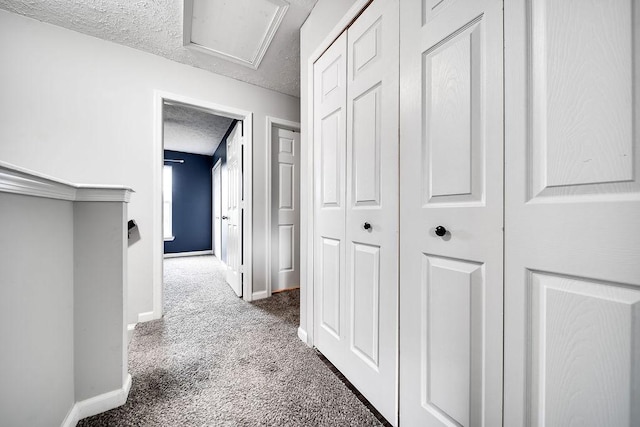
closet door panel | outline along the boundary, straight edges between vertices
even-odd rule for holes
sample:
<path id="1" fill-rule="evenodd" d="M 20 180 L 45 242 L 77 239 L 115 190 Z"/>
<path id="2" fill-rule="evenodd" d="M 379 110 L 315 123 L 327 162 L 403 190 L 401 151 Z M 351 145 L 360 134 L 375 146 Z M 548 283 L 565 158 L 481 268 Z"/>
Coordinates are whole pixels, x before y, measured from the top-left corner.
<path id="1" fill-rule="evenodd" d="M 506 151 L 505 234 L 505 426 L 560 426 L 578 424 L 585 426 L 640 426 L 640 326 L 637 316 L 640 298 L 640 139 L 637 132 L 640 119 L 640 1 L 618 0 L 580 3 L 580 8 L 567 3 L 544 0 L 518 0 L 504 3 L 506 16 L 505 85 L 509 95 L 505 111 Z"/>
<path id="2" fill-rule="evenodd" d="M 350 315 L 350 343 L 345 357 L 348 367 L 343 373 L 389 422 L 395 425 L 397 421 L 398 281 L 399 178 L 398 162 L 399 154 L 398 121 L 399 93 L 398 48 L 399 2 L 395 0 L 376 0 L 369 5 L 348 30 L 346 205 L 346 238 L 347 250 L 350 255 L 347 259 L 347 298 Z"/>
<path id="3" fill-rule="evenodd" d="M 346 66 L 347 36 L 345 31 L 314 65 L 314 220 L 314 281 L 315 345 L 330 360 L 339 360 L 345 351 L 344 347 L 348 341 L 347 330 L 345 216 L 346 127 Z"/>
<path id="4" fill-rule="evenodd" d="M 401 92 L 400 121 L 401 146 L 400 163 L 401 196 L 400 297 L 400 419 L 404 425 L 439 426 L 490 426 L 502 424 L 502 397 L 503 189 L 502 2 L 498 0 L 446 0 L 437 2 L 409 0 L 401 4 Z"/>

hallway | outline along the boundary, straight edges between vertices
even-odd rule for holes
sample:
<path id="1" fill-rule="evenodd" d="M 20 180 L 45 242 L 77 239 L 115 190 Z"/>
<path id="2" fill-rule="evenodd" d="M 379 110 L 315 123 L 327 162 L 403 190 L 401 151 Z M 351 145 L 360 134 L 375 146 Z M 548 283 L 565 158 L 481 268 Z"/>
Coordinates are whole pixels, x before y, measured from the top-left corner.
<path id="1" fill-rule="evenodd" d="M 250 304 L 238 298 L 224 281 L 223 265 L 213 256 L 165 259 L 165 315 L 163 319 L 137 325 L 129 349 L 129 361 L 133 382 L 127 403 L 121 407 L 81 421 L 78 426 L 344 426 L 377 426 L 381 423 L 331 371 L 315 353 L 297 338 L 297 326 L 299 322 L 299 291 L 284 292 Z"/>

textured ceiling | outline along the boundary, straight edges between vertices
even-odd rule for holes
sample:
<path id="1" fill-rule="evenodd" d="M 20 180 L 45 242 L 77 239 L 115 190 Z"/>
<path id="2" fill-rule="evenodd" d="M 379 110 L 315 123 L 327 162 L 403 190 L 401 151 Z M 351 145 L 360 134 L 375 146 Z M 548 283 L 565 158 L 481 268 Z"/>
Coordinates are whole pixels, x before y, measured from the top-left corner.
<path id="1" fill-rule="evenodd" d="M 186 106 L 164 104 L 164 149 L 212 156 L 234 119 L 203 112 Z"/>
<path id="2" fill-rule="evenodd" d="M 183 1 L 173 0 L 0 0 L 0 8 L 45 22 L 165 57 L 169 59 L 283 93 L 299 97 L 299 29 L 315 4 L 317 0 L 287 0 L 290 6 L 259 67 L 255 70 L 199 51 L 184 47 L 182 29 Z M 220 1 L 221 8 L 233 7 L 233 0 Z M 238 20 L 237 26 L 247 25 L 244 21 Z"/>

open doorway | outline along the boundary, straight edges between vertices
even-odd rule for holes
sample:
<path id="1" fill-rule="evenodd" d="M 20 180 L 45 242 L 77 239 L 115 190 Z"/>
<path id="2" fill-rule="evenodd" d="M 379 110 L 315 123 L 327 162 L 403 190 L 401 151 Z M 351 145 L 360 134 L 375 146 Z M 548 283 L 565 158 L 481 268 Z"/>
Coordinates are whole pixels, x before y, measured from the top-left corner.
<path id="1" fill-rule="evenodd" d="M 161 317 L 163 310 L 163 258 L 168 257 L 203 255 L 213 255 L 218 243 L 217 257 L 225 263 L 227 281 L 237 295 L 247 300 L 251 300 L 251 270 L 244 271 L 243 264 L 251 262 L 251 198 L 251 167 L 252 113 L 176 95 L 156 92 L 156 126 L 155 149 L 158 161 L 154 178 L 156 205 L 162 206 L 154 222 L 158 245 L 154 245 L 154 317 Z M 168 191 L 162 183 L 171 180 L 171 196 L 162 195 Z M 216 227 L 216 211 L 222 223 Z"/>

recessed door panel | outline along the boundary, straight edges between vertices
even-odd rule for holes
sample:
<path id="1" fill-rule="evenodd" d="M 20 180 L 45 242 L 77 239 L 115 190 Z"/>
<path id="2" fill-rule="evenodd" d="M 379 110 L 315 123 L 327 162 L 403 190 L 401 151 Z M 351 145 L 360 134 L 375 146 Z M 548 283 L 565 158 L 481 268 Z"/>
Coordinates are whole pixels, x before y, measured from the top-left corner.
<path id="1" fill-rule="evenodd" d="M 532 78 L 531 98 L 532 120 L 532 142 L 535 172 L 534 195 L 546 188 L 578 185 L 634 182 L 634 134 L 633 87 L 639 83 L 633 79 L 633 50 L 632 1 L 627 0 L 585 3 L 576 8 L 565 2 L 534 0 L 531 4 L 531 21 L 537 31 L 532 33 L 530 70 Z M 590 21 L 588 29 L 582 25 Z M 618 188 L 630 188 L 626 185 Z"/>
<path id="2" fill-rule="evenodd" d="M 321 306 L 321 321 L 322 327 L 328 330 L 334 335 L 336 339 L 340 339 L 340 329 L 341 283 L 340 241 L 326 238 L 322 240 L 321 253 L 321 272 L 319 286 Z"/>
<path id="3" fill-rule="evenodd" d="M 640 289 L 628 288 L 619 284 L 594 281 L 539 272 L 529 272 L 531 295 L 530 309 L 532 313 L 530 331 L 532 339 L 530 353 L 532 372 L 529 392 L 533 402 L 531 425 L 571 425 L 577 421 L 584 426 L 626 426 L 638 424 L 640 409 L 637 404 L 640 394 L 640 361 L 638 357 L 640 333 Z"/>
<path id="4" fill-rule="evenodd" d="M 422 349 L 422 401 L 425 408 L 438 416 L 463 426 L 469 425 L 472 418 L 472 408 L 476 411 L 481 409 L 479 380 L 481 376 L 481 354 L 482 330 L 481 326 L 483 285 L 482 268 L 480 264 L 425 255 L 423 262 L 423 283 L 421 299 L 423 317 L 422 322 L 424 345 Z M 481 415 L 476 412 L 473 417 Z"/>
<path id="5" fill-rule="evenodd" d="M 356 206 L 375 206 L 380 204 L 380 180 L 381 176 L 380 165 L 380 117 L 380 97 L 381 87 L 377 85 L 356 98 L 353 102 L 353 134 L 352 139 L 353 143 L 353 183 L 354 201 Z"/>
<path id="6" fill-rule="evenodd" d="M 294 225 L 283 225 L 282 223 L 279 227 L 279 272 L 291 271 L 294 267 L 295 263 L 294 259 L 296 251 L 295 243 L 294 239 L 295 235 L 294 229 Z"/>
<path id="7" fill-rule="evenodd" d="M 480 88 L 482 80 L 481 37 L 482 21 L 474 20 L 425 52 L 423 61 L 424 83 L 424 146 L 422 151 L 424 160 L 423 177 L 426 203 L 467 202 L 480 201 L 482 197 L 482 185 L 484 181 L 484 166 L 482 155 L 484 136 L 482 132 L 482 122 Z"/>
<path id="8" fill-rule="evenodd" d="M 336 207 L 340 206 L 341 184 L 340 174 L 341 158 L 341 150 L 340 141 L 344 140 L 344 136 L 340 134 L 340 111 L 337 111 L 321 120 L 321 137 L 320 141 L 321 161 L 320 169 L 322 186 L 322 203 L 324 207 Z"/>
<path id="9" fill-rule="evenodd" d="M 352 296 L 352 330 L 351 334 L 353 351 L 367 363 L 376 369 L 378 364 L 379 326 L 379 313 L 380 259 L 380 247 L 355 243 L 352 247 L 351 262 L 353 267 L 351 280 Z"/>
<path id="10" fill-rule="evenodd" d="M 293 192 L 294 186 L 293 180 L 294 174 L 294 164 L 280 163 L 279 166 L 279 209 L 293 209 L 294 205 L 294 198 L 295 196 Z"/>
<path id="11" fill-rule="evenodd" d="M 381 43 L 380 20 L 378 20 L 365 31 L 353 44 L 353 71 L 354 75 L 363 69 L 375 59 L 378 55 Z"/>

